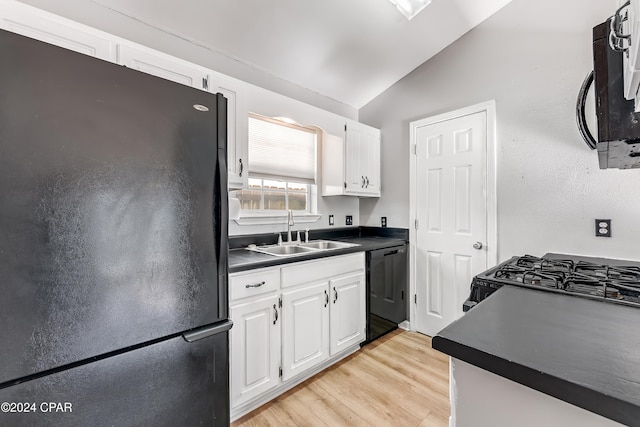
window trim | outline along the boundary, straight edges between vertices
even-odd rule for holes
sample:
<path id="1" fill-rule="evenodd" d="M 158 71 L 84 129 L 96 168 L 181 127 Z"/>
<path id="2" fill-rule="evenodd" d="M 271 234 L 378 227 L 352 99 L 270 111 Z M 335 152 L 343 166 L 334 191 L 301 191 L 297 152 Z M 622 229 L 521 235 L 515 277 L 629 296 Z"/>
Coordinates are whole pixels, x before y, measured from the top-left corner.
<path id="1" fill-rule="evenodd" d="M 287 212 L 279 211 L 274 212 L 274 213 L 260 214 L 249 211 L 241 211 L 241 215 L 240 218 L 234 220 L 237 224 L 242 226 L 249 225 L 261 225 L 282 224 L 286 224 L 288 217 Z M 316 223 L 322 216 L 322 214 L 312 214 L 308 213 L 304 214 L 294 214 L 294 219 L 296 224 L 301 223 Z M 245 212 L 250 213 L 245 216 Z"/>

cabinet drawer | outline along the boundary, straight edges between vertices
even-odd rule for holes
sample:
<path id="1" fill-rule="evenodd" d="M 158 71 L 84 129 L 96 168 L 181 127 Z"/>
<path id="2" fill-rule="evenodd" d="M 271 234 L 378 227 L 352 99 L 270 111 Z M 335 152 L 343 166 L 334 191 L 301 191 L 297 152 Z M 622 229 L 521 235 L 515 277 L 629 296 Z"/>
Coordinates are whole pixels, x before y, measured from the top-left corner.
<path id="1" fill-rule="evenodd" d="M 274 269 L 266 269 L 254 270 L 249 273 L 238 273 L 230 276 L 229 280 L 230 294 L 230 300 L 235 300 L 278 290 L 280 281 L 279 267 Z"/>
<path id="2" fill-rule="evenodd" d="M 328 257 L 323 259 L 297 263 L 282 268 L 281 279 L 282 287 L 284 288 L 336 276 L 350 272 L 360 270 L 364 271 L 365 264 L 364 261 L 364 252 L 341 256 Z"/>

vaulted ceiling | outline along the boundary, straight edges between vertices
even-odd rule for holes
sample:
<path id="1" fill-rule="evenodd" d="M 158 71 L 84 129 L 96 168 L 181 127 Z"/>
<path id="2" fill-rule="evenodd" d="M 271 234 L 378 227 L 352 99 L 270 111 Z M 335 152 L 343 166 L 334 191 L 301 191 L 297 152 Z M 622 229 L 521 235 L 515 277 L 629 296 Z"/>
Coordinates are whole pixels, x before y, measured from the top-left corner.
<path id="1" fill-rule="evenodd" d="M 407 21 L 388 0 L 193 0 L 178 2 L 174 0 L 89 0 L 94 3 L 198 44 L 268 74 L 288 81 L 356 109 L 360 108 L 404 76 L 500 9 L 512 0 L 435 0 L 411 21 Z"/>

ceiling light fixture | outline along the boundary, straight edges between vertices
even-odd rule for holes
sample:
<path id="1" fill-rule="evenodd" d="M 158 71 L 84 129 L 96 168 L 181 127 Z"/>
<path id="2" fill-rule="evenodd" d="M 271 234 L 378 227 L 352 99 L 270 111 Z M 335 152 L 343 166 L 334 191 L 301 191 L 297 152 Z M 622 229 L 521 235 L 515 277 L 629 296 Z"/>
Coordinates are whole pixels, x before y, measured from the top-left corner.
<path id="1" fill-rule="evenodd" d="M 411 20 L 427 6 L 431 3 L 431 0 L 389 0 L 406 18 L 407 20 Z"/>

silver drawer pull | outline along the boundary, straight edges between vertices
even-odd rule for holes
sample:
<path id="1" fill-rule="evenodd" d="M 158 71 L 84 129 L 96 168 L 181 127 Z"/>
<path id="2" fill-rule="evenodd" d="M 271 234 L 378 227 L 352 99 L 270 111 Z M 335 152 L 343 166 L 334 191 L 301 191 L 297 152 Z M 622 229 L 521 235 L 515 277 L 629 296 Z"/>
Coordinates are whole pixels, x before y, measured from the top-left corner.
<path id="1" fill-rule="evenodd" d="M 263 281 L 262 282 L 254 284 L 249 284 L 244 287 L 248 288 L 257 288 L 262 286 L 267 282 Z"/>

